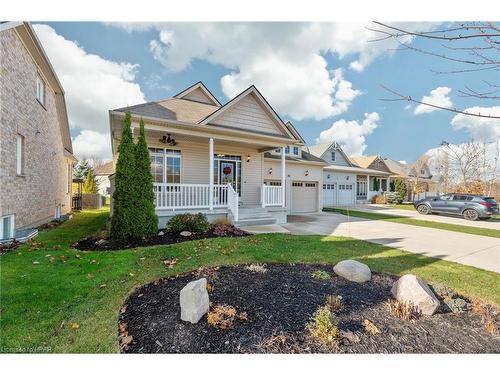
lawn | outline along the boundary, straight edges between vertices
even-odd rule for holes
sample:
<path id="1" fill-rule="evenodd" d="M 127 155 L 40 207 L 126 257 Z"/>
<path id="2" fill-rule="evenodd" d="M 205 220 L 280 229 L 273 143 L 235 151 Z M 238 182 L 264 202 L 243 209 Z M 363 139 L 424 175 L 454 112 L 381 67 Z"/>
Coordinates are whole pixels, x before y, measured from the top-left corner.
<path id="1" fill-rule="evenodd" d="M 411 204 L 387 204 L 386 206 L 390 208 L 407 210 L 412 211 L 416 211 L 413 205 L 413 204 L 409 203 Z"/>
<path id="2" fill-rule="evenodd" d="M 256 262 L 317 263 L 334 264 L 343 259 L 357 259 L 369 265 L 372 270 L 397 274 L 414 273 L 429 281 L 445 283 L 461 293 L 500 305 L 500 276 L 495 273 L 444 261 L 345 237 L 265 235 L 237 238 L 224 238 L 186 242 L 175 245 L 105 252 L 79 252 L 69 248 L 72 242 L 98 231 L 105 224 L 107 209 L 95 211 L 84 211 L 57 228 L 40 233 L 35 244 L 22 246 L 16 251 L 0 256 L 1 307 L 0 326 L 1 331 L 0 348 L 2 352 L 31 350 L 58 352 L 117 352 L 117 317 L 122 304 L 134 288 L 158 278 L 192 270 L 202 266 Z M 178 258 L 178 262 L 169 269 L 162 260 Z"/>
<path id="3" fill-rule="evenodd" d="M 484 228 L 461 225 L 431 221 L 410 218 L 408 217 L 384 214 L 380 213 L 351 210 L 336 208 L 324 208 L 323 211 L 328 212 L 333 212 L 345 215 L 349 214 L 350 216 L 355 217 L 364 218 L 372 220 L 382 220 L 397 223 L 444 230 L 491 237 L 500 238 L 500 230 L 488 228 Z"/>

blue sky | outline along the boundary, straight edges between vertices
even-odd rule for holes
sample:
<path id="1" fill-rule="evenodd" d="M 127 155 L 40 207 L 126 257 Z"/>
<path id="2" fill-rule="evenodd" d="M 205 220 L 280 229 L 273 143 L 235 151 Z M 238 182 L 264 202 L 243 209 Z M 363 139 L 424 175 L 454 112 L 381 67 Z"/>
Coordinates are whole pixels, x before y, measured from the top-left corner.
<path id="1" fill-rule="evenodd" d="M 54 30 L 35 28 L 66 90 L 72 132 L 78 153 L 84 155 L 91 141 L 99 138 L 100 147 L 93 152 L 100 157 L 108 157 L 106 141 L 108 127 L 106 109 L 136 104 L 142 98 L 147 101 L 159 100 L 173 95 L 199 80 L 203 81 L 222 103 L 253 82 L 285 120 L 290 119 L 309 144 L 315 143 L 321 132 L 333 128 L 321 136 L 321 140 L 337 139 L 349 153 L 377 154 L 398 160 L 412 161 L 444 140 L 457 144 L 472 136 L 476 137 L 481 124 L 457 121 L 454 127 L 451 123 L 456 114 L 443 111 L 415 114 L 415 106 L 404 102 L 385 102 L 378 99 L 393 96 L 380 88 L 381 83 L 419 100 L 438 87 L 444 88 L 445 96 L 455 107 L 463 109 L 477 106 L 491 108 L 499 103 L 458 96 L 458 91 L 466 86 L 482 89 L 482 80 L 500 83 L 497 71 L 438 75 L 430 70 L 451 70 L 463 67 L 445 60 L 411 51 L 391 51 L 396 46 L 373 42 L 358 42 L 367 32 L 362 25 L 339 26 L 332 30 L 310 31 L 311 27 L 298 28 L 294 25 L 267 24 L 265 28 L 251 26 L 239 35 L 236 30 L 233 38 L 227 36 L 227 29 L 199 28 L 194 24 L 148 26 L 140 25 L 116 25 L 82 22 L 44 23 Z M 78 79 L 86 80 L 85 72 L 80 72 L 78 60 L 80 53 L 89 70 L 95 60 L 97 68 L 102 70 L 102 82 L 111 82 L 101 89 L 99 82 L 86 88 L 75 84 Z M 322 89 L 326 94 L 313 94 L 317 88 L 332 85 L 335 70 L 340 71 L 335 89 Z M 412 45 L 425 49 L 435 49 L 436 44 L 428 41 L 414 41 Z M 330 97 L 331 101 L 315 110 L 315 103 Z M 363 69 L 353 69 L 353 61 L 361 62 Z M 431 29 L 436 25 L 426 24 L 417 27 Z M 263 41 L 269 48 L 260 48 L 259 39 Z M 89 112 L 94 110 L 101 112 L 90 118 Z M 115 90 L 112 83 L 121 79 Z M 289 37 L 295 31 L 297 38 Z M 309 46 L 318 43 L 316 49 Z M 129 89 L 130 95 L 122 94 Z M 295 88 L 294 79 L 299 82 Z"/>

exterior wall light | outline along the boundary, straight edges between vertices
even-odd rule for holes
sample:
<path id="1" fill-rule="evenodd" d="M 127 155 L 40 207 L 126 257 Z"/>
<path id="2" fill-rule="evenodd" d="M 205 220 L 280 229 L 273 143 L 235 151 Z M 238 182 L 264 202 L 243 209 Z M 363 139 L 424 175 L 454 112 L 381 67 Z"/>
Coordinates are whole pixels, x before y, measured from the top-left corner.
<path id="1" fill-rule="evenodd" d="M 269 174 L 272 174 L 273 170 L 272 168 L 269 168 Z"/>
<path id="2" fill-rule="evenodd" d="M 251 161 L 251 157 L 248 153 L 246 160 L 247 164 L 248 163 Z"/>
<path id="3" fill-rule="evenodd" d="M 307 177 L 309 175 L 309 171 L 307 169 L 305 172 L 305 176 Z"/>

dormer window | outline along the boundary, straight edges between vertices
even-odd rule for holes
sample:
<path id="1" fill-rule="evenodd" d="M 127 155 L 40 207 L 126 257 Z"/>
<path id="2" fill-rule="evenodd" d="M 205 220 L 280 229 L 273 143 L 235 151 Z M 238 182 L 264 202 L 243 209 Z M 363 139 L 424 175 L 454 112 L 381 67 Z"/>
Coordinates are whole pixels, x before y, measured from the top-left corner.
<path id="1" fill-rule="evenodd" d="M 422 168 L 420 172 L 422 176 L 423 175 L 425 174 L 425 170 L 423 169 Z"/>
<path id="2" fill-rule="evenodd" d="M 290 146 L 286 146 L 285 149 L 285 154 L 290 154 Z"/>
<path id="3" fill-rule="evenodd" d="M 293 149 L 293 154 L 297 156 L 299 155 L 299 148 L 296 146 L 294 146 Z"/>
<path id="4" fill-rule="evenodd" d="M 36 97 L 39 103 L 43 106 L 45 106 L 45 83 L 42 78 L 38 75 L 37 74 L 36 91 Z"/>
<path id="5" fill-rule="evenodd" d="M 335 161 L 335 156 L 336 158 L 335 151 L 332 151 L 331 154 L 331 161 Z"/>

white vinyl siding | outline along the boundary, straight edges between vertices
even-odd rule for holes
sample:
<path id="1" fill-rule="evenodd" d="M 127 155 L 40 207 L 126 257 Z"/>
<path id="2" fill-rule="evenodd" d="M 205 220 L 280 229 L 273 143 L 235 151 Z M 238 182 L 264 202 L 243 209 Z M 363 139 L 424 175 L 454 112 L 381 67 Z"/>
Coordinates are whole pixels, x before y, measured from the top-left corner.
<path id="1" fill-rule="evenodd" d="M 23 175 L 24 173 L 24 159 L 25 151 L 24 149 L 25 145 L 24 136 L 18 134 L 16 140 L 16 174 L 19 175 Z"/>
<path id="2" fill-rule="evenodd" d="M 45 83 L 42 78 L 38 75 L 37 77 L 36 86 L 36 97 L 39 102 L 44 106 L 45 106 Z"/>
<path id="3" fill-rule="evenodd" d="M 15 227 L 15 220 L 14 215 L 8 215 L 0 217 L 0 240 L 13 238 L 14 237 Z"/>
<path id="4" fill-rule="evenodd" d="M 283 132 L 270 116 L 252 95 L 248 95 L 222 114 L 211 121 L 213 124 L 226 126 L 239 129 L 271 134 L 283 135 Z"/>
<path id="5" fill-rule="evenodd" d="M 183 97 L 183 99 L 191 100 L 197 102 L 209 104 L 213 105 L 213 103 L 210 98 L 209 99 L 206 95 L 201 89 L 198 88 Z"/>

